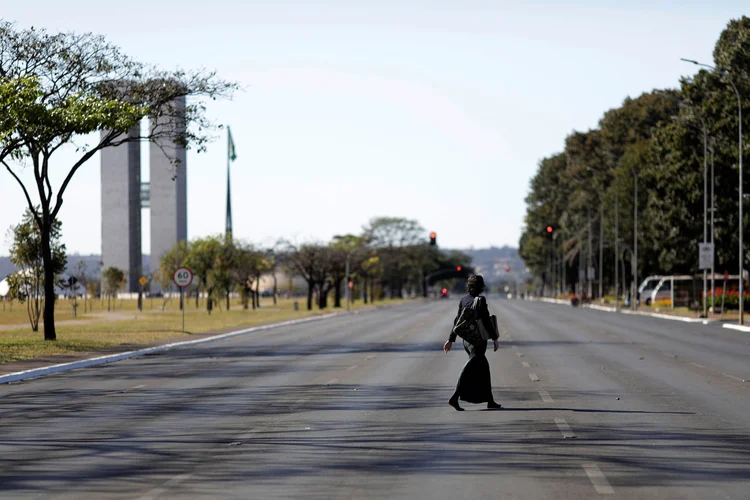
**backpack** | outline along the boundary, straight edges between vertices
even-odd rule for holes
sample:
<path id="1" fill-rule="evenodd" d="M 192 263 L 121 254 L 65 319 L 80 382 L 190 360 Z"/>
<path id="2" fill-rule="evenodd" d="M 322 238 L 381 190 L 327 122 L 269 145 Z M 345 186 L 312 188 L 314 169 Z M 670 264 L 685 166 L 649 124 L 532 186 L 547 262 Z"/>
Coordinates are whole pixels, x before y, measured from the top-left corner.
<path id="1" fill-rule="evenodd" d="M 477 309 L 479 301 L 479 296 L 474 298 L 473 305 L 469 308 L 463 308 L 461 313 L 452 331 L 464 340 L 472 344 L 479 344 L 486 341 L 492 337 L 485 327 L 483 323 L 478 316 Z"/>

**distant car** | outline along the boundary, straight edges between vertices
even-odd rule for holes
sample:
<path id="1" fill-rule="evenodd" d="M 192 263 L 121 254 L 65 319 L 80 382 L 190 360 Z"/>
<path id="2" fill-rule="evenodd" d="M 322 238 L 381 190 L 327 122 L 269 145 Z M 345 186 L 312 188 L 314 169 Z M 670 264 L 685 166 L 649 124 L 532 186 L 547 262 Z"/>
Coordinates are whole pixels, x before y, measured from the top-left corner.
<path id="1" fill-rule="evenodd" d="M 159 298 L 163 297 L 163 292 L 159 291 L 155 291 L 157 292 L 152 292 L 146 293 L 146 297 L 149 298 Z"/>
<path id="2" fill-rule="evenodd" d="M 448 298 L 448 290 L 445 288 L 443 288 L 440 293 L 440 297 L 443 298 Z"/>

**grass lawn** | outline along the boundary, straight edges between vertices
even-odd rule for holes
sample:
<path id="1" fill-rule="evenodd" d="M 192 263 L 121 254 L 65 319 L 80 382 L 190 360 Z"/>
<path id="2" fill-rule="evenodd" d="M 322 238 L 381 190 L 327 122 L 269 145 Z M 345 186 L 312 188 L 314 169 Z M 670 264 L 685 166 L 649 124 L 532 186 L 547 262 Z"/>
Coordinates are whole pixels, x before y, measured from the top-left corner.
<path id="1" fill-rule="evenodd" d="M 101 304 L 96 304 L 93 313 L 79 315 L 74 320 L 68 300 L 61 300 L 56 306 L 57 342 L 44 342 L 41 322 L 39 332 L 32 332 L 28 325 L 24 305 L 15 304 L 12 311 L 0 312 L 0 325 L 25 325 L 16 329 L 0 330 L 0 363 L 31 359 L 44 356 L 93 351 L 117 345 L 140 346 L 159 343 L 168 339 L 175 340 L 195 334 L 211 332 L 234 327 L 253 326 L 330 313 L 343 310 L 330 308 L 323 310 L 315 308 L 311 311 L 305 310 L 306 302 L 304 298 L 298 299 L 300 311 L 294 311 L 294 299 L 280 299 L 275 306 L 271 299 L 261 299 L 261 309 L 244 310 L 238 301 L 233 302 L 230 311 L 215 309 L 210 316 L 205 309 L 205 300 L 201 300 L 201 307 L 196 310 L 194 299 L 186 303 L 185 318 L 185 334 L 181 330 L 181 316 L 176 299 L 169 302 L 165 310 L 161 311 L 161 299 L 154 299 L 153 308 L 148 305 L 150 299 L 144 299 L 144 311 L 139 313 L 136 300 L 118 300 L 114 311 L 106 312 L 106 301 L 102 309 Z M 387 300 L 376 302 L 375 306 L 399 303 L 405 300 Z M 353 310 L 371 306 L 365 306 L 361 300 L 352 305 Z"/>

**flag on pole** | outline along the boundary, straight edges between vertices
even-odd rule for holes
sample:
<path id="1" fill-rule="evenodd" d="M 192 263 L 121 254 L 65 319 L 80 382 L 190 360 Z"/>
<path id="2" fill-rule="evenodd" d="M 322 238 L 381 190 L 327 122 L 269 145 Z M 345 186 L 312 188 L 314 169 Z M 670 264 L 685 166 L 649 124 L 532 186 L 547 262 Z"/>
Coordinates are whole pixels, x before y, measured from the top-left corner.
<path id="1" fill-rule="evenodd" d="M 228 132 L 228 158 L 233 161 L 236 160 L 237 156 L 236 154 L 235 145 L 232 138 L 231 129 L 227 126 Z"/>

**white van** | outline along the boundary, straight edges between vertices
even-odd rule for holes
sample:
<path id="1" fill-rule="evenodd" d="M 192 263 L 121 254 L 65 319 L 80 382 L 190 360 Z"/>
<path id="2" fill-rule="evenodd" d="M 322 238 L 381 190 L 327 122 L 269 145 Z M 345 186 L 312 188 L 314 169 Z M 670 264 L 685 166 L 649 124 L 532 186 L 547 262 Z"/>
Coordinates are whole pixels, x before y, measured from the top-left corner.
<path id="1" fill-rule="evenodd" d="M 646 306 L 651 304 L 651 295 L 654 290 L 664 276 L 658 275 L 649 276 L 643 280 L 638 288 L 638 298 L 639 302 L 645 301 Z"/>
<path id="2" fill-rule="evenodd" d="M 685 305 L 689 305 L 691 296 L 691 286 L 693 286 L 695 277 L 687 275 L 680 276 L 663 276 L 651 293 L 649 298 L 646 302 L 647 305 L 670 307 Z"/>

